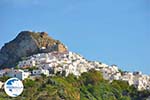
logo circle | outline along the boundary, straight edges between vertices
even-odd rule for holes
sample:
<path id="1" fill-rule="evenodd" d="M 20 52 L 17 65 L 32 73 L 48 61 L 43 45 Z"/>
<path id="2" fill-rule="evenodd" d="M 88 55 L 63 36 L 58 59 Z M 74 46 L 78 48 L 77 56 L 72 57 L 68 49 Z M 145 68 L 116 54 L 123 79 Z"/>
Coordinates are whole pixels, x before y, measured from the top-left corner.
<path id="1" fill-rule="evenodd" d="M 23 91 L 23 85 L 22 81 L 21 81 L 17 78 L 11 78 L 7 80 L 4 85 L 4 89 L 7 95 L 9 95 L 11 97 L 16 97 L 20 95 Z"/>

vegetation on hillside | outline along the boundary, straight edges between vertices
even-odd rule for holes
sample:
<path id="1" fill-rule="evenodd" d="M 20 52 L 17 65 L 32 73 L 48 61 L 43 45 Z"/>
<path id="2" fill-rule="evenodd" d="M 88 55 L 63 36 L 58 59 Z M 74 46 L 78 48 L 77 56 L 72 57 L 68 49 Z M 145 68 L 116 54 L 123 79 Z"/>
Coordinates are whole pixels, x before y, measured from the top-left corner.
<path id="1" fill-rule="evenodd" d="M 129 86 L 126 82 L 120 81 L 114 81 L 111 83 L 108 81 L 103 79 L 103 78 L 101 74 L 102 73 L 92 70 L 90 72 L 84 73 L 78 78 L 77 79 L 74 75 L 70 75 L 67 77 L 57 76 L 51 77 L 47 77 L 43 75 L 39 78 L 34 79 L 36 80 L 27 79 L 23 81 L 24 85 L 24 89 L 23 93 L 19 96 L 15 98 L 12 98 L 6 95 L 4 91 L 5 90 L 0 90 L 0 100 L 145 100 L 149 95 L 150 97 L 150 91 L 137 91 L 133 86 Z"/>

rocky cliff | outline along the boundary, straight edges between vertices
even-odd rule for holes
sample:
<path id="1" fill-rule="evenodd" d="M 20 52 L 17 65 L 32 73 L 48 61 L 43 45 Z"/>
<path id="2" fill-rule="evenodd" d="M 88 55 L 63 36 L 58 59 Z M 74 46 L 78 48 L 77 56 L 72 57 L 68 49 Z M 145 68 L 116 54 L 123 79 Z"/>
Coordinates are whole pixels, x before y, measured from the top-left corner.
<path id="1" fill-rule="evenodd" d="M 63 52 L 67 51 L 67 49 L 60 41 L 52 39 L 51 36 L 50 38 L 46 32 L 35 32 L 25 31 L 21 31 L 18 36 L 13 40 L 8 43 L 7 43 L 1 48 L 0 53 L 0 68 L 10 68 L 16 66 L 19 60 L 23 59 L 31 55 L 38 53 L 46 53 L 54 51 Z"/>

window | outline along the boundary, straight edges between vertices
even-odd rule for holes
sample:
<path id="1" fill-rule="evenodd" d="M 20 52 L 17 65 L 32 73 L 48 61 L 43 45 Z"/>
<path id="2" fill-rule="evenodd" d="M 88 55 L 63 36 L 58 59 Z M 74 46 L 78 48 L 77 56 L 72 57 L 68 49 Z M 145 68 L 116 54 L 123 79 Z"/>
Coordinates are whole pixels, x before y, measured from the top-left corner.
<path id="1" fill-rule="evenodd" d="M 16 74 L 13 76 L 16 77 Z"/>

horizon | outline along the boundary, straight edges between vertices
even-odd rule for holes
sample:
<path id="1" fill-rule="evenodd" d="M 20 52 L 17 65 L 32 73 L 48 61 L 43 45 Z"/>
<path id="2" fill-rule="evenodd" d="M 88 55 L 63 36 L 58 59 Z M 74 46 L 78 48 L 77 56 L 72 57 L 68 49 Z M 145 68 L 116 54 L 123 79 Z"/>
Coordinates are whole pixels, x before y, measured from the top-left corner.
<path id="1" fill-rule="evenodd" d="M 150 20 L 149 16 L 150 8 L 148 5 L 148 0 L 118 1 L 120 0 L 112 1 L 113 0 L 102 1 L 96 0 L 92 1 L 88 0 L 78 1 L 73 0 L 69 1 L 58 1 L 60 2 L 44 0 L 46 1 L 39 0 L 35 0 L 31 1 L 27 0 L 22 0 L 18 2 L 17 0 L 7 1 L 9 0 L 0 0 L 0 12 L 1 10 L 0 19 L 2 20 L 0 24 L 1 29 L 0 48 L 4 45 L 4 43 L 8 42 L 12 40 L 17 36 L 20 31 L 30 30 L 38 32 L 43 31 L 48 32 L 49 36 L 55 39 L 59 40 L 67 46 L 69 50 L 78 53 L 82 55 L 86 58 L 90 60 L 94 60 L 99 61 L 105 63 L 109 65 L 115 64 L 119 66 L 119 68 L 125 71 L 140 71 L 145 74 L 150 74 L 149 69 L 150 71 L 150 61 L 149 63 L 150 55 L 150 33 L 149 27 L 150 25 Z"/>

